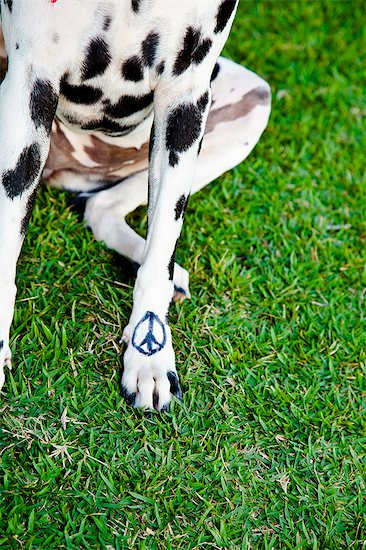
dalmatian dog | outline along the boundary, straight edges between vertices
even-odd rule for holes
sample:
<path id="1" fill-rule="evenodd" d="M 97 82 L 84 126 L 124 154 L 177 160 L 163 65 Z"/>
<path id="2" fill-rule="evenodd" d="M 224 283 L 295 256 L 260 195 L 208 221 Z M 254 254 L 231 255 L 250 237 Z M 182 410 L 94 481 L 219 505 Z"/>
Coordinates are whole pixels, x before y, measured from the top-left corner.
<path id="1" fill-rule="evenodd" d="M 133 296 L 132 313 L 121 338 L 126 342 L 122 387 L 126 399 L 133 406 L 148 410 L 167 411 L 172 396 L 181 397 L 168 318 L 168 310 L 174 294 L 189 297 L 188 273 L 175 262 L 175 253 L 189 196 L 247 157 L 266 127 L 270 111 L 270 91 L 267 83 L 249 70 L 219 56 L 232 24 L 239 0 L 49 0 L 0 0 L 0 199 L 0 389 L 4 381 L 4 365 L 10 366 L 9 334 L 16 294 L 15 278 L 16 264 L 42 176 L 51 185 L 79 193 L 78 198 L 85 208 L 84 219 L 96 238 L 139 265 Z M 125 222 L 127 214 L 145 203 L 148 209 L 148 225 L 146 241 Z"/>

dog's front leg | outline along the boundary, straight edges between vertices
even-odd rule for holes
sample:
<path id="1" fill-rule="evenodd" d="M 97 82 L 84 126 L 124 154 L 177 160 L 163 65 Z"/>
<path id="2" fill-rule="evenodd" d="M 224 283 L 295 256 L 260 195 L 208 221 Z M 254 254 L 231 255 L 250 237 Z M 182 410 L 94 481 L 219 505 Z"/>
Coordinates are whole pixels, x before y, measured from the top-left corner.
<path id="1" fill-rule="evenodd" d="M 38 76 L 29 64 L 13 63 L 0 87 L 0 390 L 4 381 L 4 364 L 10 366 L 9 331 L 12 320 L 16 293 L 15 278 L 16 265 L 35 198 L 40 177 L 48 154 L 50 129 L 57 104 L 57 94 L 53 85 L 48 78 Z"/>
<path id="2" fill-rule="evenodd" d="M 175 361 L 170 328 L 168 324 L 168 312 L 174 289 L 173 281 L 175 253 L 182 226 L 184 213 L 188 200 L 210 103 L 210 93 L 209 84 L 202 84 L 176 94 L 167 89 L 156 90 L 154 106 L 155 114 L 151 138 L 149 176 L 148 230 L 143 262 L 139 270 L 134 291 L 134 300 L 133 309 L 129 323 L 124 332 L 124 340 L 129 343 L 124 358 L 124 371 L 122 381 L 122 386 L 128 401 L 135 406 L 147 409 L 167 410 L 172 395 L 179 397 L 181 393 L 175 366 Z"/>

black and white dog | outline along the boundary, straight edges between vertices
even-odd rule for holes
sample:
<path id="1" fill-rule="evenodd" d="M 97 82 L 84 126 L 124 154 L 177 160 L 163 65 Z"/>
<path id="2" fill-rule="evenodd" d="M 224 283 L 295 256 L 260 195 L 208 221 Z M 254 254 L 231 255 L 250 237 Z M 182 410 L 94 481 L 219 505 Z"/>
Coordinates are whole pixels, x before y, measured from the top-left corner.
<path id="1" fill-rule="evenodd" d="M 9 334 L 16 293 L 15 279 L 16 265 L 42 174 L 52 184 L 65 189 L 83 192 L 86 202 L 85 219 L 97 239 L 140 265 L 135 285 L 132 312 L 122 339 L 127 343 L 122 384 L 126 399 L 132 406 L 167 411 L 172 395 L 181 395 L 167 314 L 174 290 L 189 297 L 187 272 L 175 263 L 175 252 L 189 196 L 244 159 L 254 147 L 267 123 L 270 111 L 270 93 L 268 85 L 255 74 L 219 56 L 230 29 L 239 0 L 1 0 L 0 79 L 5 76 L 0 88 L 0 389 L 4 381 L 4 365 L 10 366 Z M 148 203 L 148 228 L 146 242 L 127 225 L 124 217 L 138 206 Z"/>

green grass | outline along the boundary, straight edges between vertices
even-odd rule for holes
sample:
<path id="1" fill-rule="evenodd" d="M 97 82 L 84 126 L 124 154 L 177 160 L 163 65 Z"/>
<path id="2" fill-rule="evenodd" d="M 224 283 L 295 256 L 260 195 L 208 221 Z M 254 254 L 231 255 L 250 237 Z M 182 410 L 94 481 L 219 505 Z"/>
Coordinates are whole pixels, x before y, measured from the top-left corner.
<path id="1" fill-rule="evenodd" d="M 242 2 L 225 54 L 263 75 L 273 87 L 273 113 L 267 131 L 249 159 L 191 200 L 177 258 L 191 273 L 192 300 L 172 309 L 173 336 L 184 393 L 184 402 L 163 418 L 145 419 L 122 402 L 118 388 L 122 350 L 118 342 L 131 308 L 132 284 L 113 264 L 113 255 L 84 230 L 67 207 L 68 195 L 50 189 L 42 191 L 33 216 L 18 270 L 18 297 L 12 335 L 14 366 L 2 395 L 0 544 L 2 548 L 181 549 L 206 548 L 250 549 L 362 549 L 365 542 L 365 383 L 366 357 L 365 302 L 366 277 L 365 158 L 365 46 L 364 4 L 360 2 Z M 142 228 L 146 218 L 142 212 L 132 217 L 136 226 Z"/>

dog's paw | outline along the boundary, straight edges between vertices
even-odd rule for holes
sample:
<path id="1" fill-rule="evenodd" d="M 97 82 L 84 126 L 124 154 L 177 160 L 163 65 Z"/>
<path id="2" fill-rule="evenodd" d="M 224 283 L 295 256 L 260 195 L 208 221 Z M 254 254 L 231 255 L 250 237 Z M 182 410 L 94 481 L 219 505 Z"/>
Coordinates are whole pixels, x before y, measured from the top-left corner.
<path id="1" fill-rule="evenodd" d="M 172 396 L 182 400 L 182 393 L 178 376 L 174 366 L 170 366 L 162 359 L 154 358 L 142 359 L 136 356 L 136 352 L 129 347 L 126 352 L 124 358 L 124 370 L 121 384 L 122 394 L 126 401 L 134 408 L 140 408 L 146 411 L 154 409 L 161 412 L 168 412 Z"/>
<path id="2" fill-rule="evenodd" d="M 182 301 L 187 298 L 190 299 L 191 297 L 189 289 L 189 272 L 177 264 L 175 264 L 174 271 L 174 290 L 173 301 Z"/>
<path id="3" fill-rule="evenodd" d="M 162 412 L 168 411 L 172 396 L 182 399 L 182 394 L 177 373 L 175 367 L 175 358 L 171 340 L 171 334 L 169 326 L 163 323 L 157 315 L 148 311 L 142 317 L 135 327 L 131 336 L 130 324 L 124 332 L 124 339 L 130 341 L 124 356 L 124 369 L 122 377 L 122 393 L 127 402 L 133 407 L 148 410 L 155 409 Z"/>
<path id="4" fill-rule="evenodd" d="M 11 369 L 11 353 L 10 348 L 6 345 L 4 345 L 3 341 L 0 341 L 0 390 L 1 390 L 3 386 L 5 381 L 5 376 L 4 369 L 5 365 L 8 369 Z"/>

